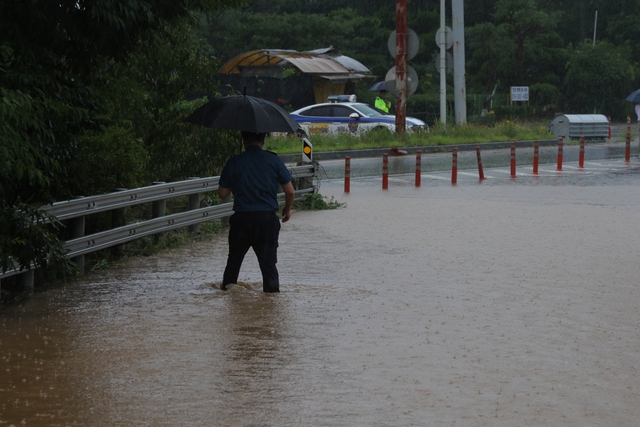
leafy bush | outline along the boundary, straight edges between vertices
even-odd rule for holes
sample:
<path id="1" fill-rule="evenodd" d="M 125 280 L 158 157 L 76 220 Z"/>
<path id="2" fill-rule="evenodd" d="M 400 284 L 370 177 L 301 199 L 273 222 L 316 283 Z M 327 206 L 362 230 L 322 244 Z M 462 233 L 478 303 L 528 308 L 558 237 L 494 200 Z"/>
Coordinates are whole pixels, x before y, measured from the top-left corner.
<path id="1" fill-rule="evenodd" d="M 346 207 L 346 203 L 341 203 L 335 200 L 333 196 L 330 198 L 325 197 L 318 193 L 314 193 L 312 194 L 307 194 L 303 200 L 295 203 L 295 207 L 300 210 L 330 210 L 337 209 L 341 207 Z"/>

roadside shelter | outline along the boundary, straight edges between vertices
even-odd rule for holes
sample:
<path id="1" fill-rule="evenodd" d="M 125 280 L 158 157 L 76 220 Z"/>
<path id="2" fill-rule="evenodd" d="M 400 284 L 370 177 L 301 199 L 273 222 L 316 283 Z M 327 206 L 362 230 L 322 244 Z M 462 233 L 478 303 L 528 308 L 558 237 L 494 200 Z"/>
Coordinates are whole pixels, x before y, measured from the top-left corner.
<path id="1" fill-rule="evenodd" d="M 242 93 L 243 89 L 247 87 L 247 94 L 260 97 L 284 105 L 290 105 L 293 110 L 315 103 L 327 102 L 328 95 L 352 93 L 355 82 L 359 80 L 372 77 L 369 69 L 356 60 L 336 52 L 333 47 L 310 51 L 300 52 L 293 50 L 263 49 L 243 53 L 230 60 L 219 69 L 216 77 L 221 81 L 221 94 L 226 95 L 232 92 Z"/>

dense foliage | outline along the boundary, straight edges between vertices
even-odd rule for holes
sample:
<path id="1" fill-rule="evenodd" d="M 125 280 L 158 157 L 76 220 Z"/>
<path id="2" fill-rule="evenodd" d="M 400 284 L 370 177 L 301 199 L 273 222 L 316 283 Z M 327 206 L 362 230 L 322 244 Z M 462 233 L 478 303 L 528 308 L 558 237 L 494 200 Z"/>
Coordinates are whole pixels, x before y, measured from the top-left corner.
<path id="1" fill-rule="evenodd" d="M 0 1 L 0 232 L 0 264 L 4 272 L 16 262 L 22 267 L 56 265 L 69 267 L 45 217 L 33 209 L 47 202 L 148 183 L 148 179 L 185 177 L 197 173 L 208 173 L 217 165 L 216 158 L 224 155 L 205 147 L 206 134 L 181 123 L 185 111 L 195 107 L 201 100 L 190 103 L 184 100 L 189 93 L 212 93 L 215 87 L 212 77 L 216 64 L 215 60 L 198 57 L 198 49 L 189 33 L 190 11 L 212 12 L 222 7 L 243 5 L 242 0 L 105 0 L 57 1 Z M 184 150 L 165 148 L 170 141 L 184 145 Z"/>

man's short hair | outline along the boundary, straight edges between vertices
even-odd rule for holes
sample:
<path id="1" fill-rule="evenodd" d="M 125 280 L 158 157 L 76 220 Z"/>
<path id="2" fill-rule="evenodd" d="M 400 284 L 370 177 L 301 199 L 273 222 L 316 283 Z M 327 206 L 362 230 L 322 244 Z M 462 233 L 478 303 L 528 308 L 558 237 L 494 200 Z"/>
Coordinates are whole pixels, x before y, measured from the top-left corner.
<path id="1" fill-rule="evenodd" d="M 241 133 L 242 139 L 244 143 L 248 143 L 263 142 L 266 136 L 266 133 L 255 133 L 246 131 L 242 131 Z"/>

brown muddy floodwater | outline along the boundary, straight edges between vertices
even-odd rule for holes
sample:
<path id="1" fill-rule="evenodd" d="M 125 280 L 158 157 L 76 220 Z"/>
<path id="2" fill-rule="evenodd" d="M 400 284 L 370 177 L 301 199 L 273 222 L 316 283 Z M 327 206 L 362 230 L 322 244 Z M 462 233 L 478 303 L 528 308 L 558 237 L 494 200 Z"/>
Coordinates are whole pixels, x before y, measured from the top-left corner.
<path id="1" fill-rule="evenodd" d="M 636 171 L 581 182 L 542 177 L 537 181 L 498 179 L 452 185 L 424 178 L 421 189 L 394 177 L 384 193 L 376 179 L 352 182 L 351 195 L 342 195 L 342 182 L 323 182 L 320 192 L 348 204 L 335 211 L 295 212 L 291 221 L 283 225 L 279 258 L 282 294 L 262 294 L 256 257 L 249 252 L 241 273 L 242 285 L 226 293 L 218 289 L 226 256 L 226 235 L 154 256 L 117 261 L 109 270 L 89 273 L 81 278 L 40 291 L 19 304 L 4 304 L 0 309 L 0 426 L 569 426 L 637 426 L 640 419 L 640 277 L 640 177 Z"/>

